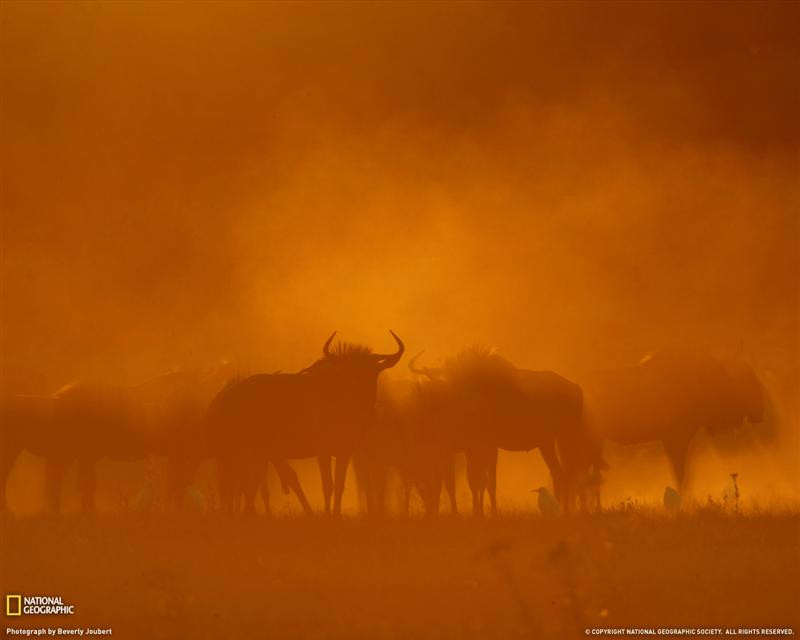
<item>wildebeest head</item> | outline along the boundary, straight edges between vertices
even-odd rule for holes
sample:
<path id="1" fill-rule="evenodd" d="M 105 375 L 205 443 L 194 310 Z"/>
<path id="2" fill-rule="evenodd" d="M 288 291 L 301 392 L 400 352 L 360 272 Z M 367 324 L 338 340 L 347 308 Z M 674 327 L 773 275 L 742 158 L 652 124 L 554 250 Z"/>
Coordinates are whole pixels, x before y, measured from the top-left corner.
<path id="1" fill-rule="evenodd" d="M 416 363 L 423 351 L 416 355 L 409 364 L 410 371 L 423 378 L 420 388 L 430 391 L 446 392 L 455 398 L 461 396 L 483 396 L 495 394 L 499 392 L 519 394 L 521 390 L 516 368 L 493 350 L 476 345 L 462 350 L 453 357 L 447 359 L 441 367 L 418 366 Z"/>
<path id="2" fill-rule="evenodd" d="M 307 375 L 320 375 L 335 376 L 344 383 L 360 387 L 368 391 L 374 396 L 377 383 L 377 379 L 380 372 L 396 365 L 402 357 L 405 348 L 403 342 L 394 332 L 390 331 L 397 344 L 397 352 L 390 354 L 376 354 L 368 347 L 361 345 L 339 342 L 332 345 L 336 332 L 331 335 L 323 346 L 323 357 L 299 373 Z"/>
<path id="3" fill-rule="evenodd" d="M 411 372 L 419 376 L 424 376 L 431 380 L 439 379 L 443 377 L 445 371 L 440 367 L 435 367 L 419 366 L 416 364 L 419 358 L 423 355 L 424 351 L 420 351 L 409 362 L 408 367 Z"/>

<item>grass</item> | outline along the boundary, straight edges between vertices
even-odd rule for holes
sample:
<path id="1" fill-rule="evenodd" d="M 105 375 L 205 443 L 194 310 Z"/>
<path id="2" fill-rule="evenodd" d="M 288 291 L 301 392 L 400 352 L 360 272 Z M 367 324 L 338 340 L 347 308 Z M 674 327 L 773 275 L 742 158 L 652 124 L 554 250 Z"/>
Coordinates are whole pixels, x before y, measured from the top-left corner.
<path id="1" fill-rule="evenodd" d="M 191 518 L 138 514 L 7 519 L 2 524 L 2 586 L 4 593 L 59 595 L 77 607 L 73 618 L 20 618 L 7 626 L 80 626 L 112 627 L 116 638 L 452 638 L 583 637 L 585 627 L 645 626 L 800 627 L 800 518 L 796 513 L 735 515 L 706 510 L 674 518 L 633 510 L 621 510 L 596 516 L 547 519 L 522 514 L 482 520 L 459 518 L 392 520 L 301 518 L 228 518 L 213 515 Z"/>

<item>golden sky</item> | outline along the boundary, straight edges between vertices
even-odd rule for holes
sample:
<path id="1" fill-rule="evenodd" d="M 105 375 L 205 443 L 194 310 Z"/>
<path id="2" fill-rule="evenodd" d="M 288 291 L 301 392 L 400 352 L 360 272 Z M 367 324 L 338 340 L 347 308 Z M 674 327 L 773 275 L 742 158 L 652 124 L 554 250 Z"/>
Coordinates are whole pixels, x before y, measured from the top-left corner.
<path id="1" fill-rule="evenodd" d="M 101 376 L 136 381 L 169 368 L 230 358 L 251 369 L 290 369 L 308 364 L 332 330 L 385 351 L 392 348 L 388 327 L 434 358 L 474 342 L 492 345 L 520 365 L 564 371 L 630 363 L 662 343 L 697 339 L 725 351 L 743 343 L 748 353 L 787 380 L 797 380 L 800 166 L 800 5 L 788 3 L 689 4 L 315 3 L 1 3 L 0 71 L 2 75 L 2 352 L 6 364 L 43 371 L 54 387 L 76 377 Z"/>

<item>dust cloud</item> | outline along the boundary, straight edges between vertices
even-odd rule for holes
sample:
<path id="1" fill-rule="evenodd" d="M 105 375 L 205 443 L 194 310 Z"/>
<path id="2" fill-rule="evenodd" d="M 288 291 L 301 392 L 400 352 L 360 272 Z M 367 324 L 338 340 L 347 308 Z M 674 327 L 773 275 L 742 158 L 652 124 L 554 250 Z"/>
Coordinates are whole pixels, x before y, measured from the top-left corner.
<path id="1" fill-rule="evenodd" d="M 797 493 L 800 228 L 800 83 L 800 6 L 789 4 L 519 4 L 5 3 L 2 12 L 2 339 L 3 368 L 39 372 L 49 393 L 72 379 L 95 378 L 131 383 L 176 367 L 196 367 L 228 359 L 247 371 L 295 370 L 312 362 L 330 331 L 385 352 L 392 347 L 388 327 L 403 337 L 412 353 L 425 348 L 433 360 L 472 343 L 489 344 L 520 366 L 557 371 L 574 379 L 593 369 L 629 365 L 660 346 L 691 341 L 725 354 L 741 349 L 765 379 L 773 397 L 780 454 L 766 483 L 793 472 L 787 491 Z M 523 477 L 525 499 L 535 478 Z M 764 469 L 760 456 L 751 473 Z"/>

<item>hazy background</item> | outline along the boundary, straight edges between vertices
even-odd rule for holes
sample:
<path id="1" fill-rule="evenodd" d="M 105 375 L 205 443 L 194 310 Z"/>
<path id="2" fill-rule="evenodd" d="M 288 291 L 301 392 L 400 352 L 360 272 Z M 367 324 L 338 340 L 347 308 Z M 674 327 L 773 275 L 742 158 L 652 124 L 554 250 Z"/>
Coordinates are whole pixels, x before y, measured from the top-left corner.
<path id="1" fill-rule="evenodd" d="M 586 369 L 629 364 L 663 343 L 701 341 L 722 352 L 742 348 L 774 389 L 782 409 L 788 468 L 796 471 L 800 271 L 800 4 L 511 4 L 3 3 L 0 47 L 2 170 L 2 366 L 43 372 L 50 391 L 75 378 L 98 377 L 132 383 L 173 367 L 231 360 L 250 371 L 298 368 L 315 358 L 331 330 L 385 352 L 394 348 L 386 329 L 393 328 L 414 352 L 425 347 L 434 359 L 473 341 L 494 346 L 518 364 L 577 376 Z"/>

